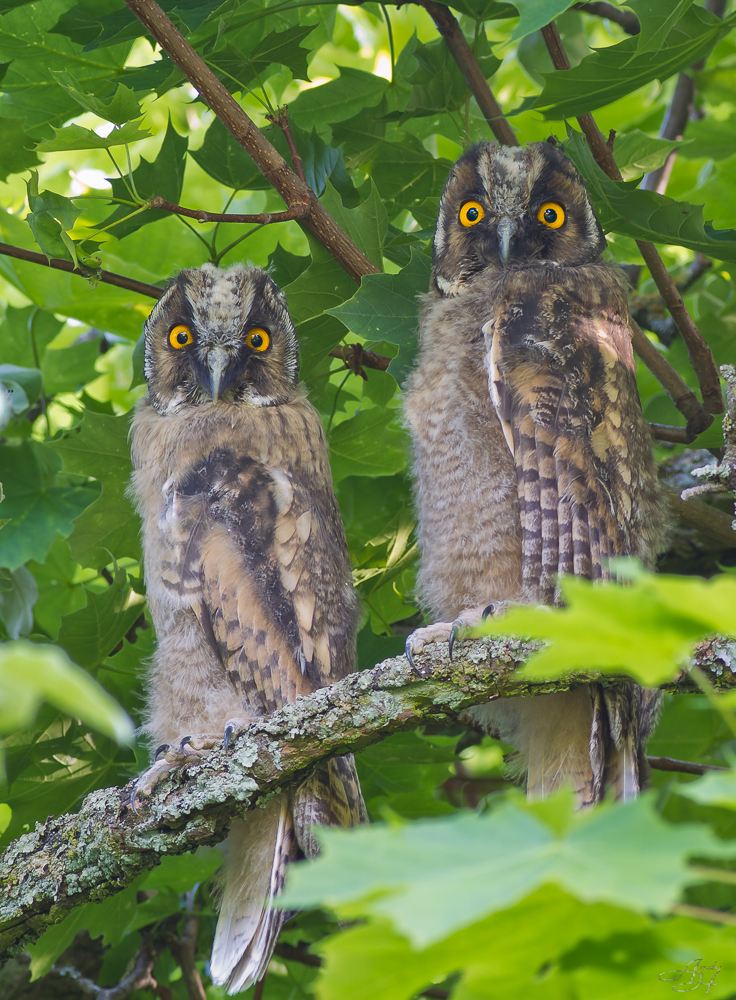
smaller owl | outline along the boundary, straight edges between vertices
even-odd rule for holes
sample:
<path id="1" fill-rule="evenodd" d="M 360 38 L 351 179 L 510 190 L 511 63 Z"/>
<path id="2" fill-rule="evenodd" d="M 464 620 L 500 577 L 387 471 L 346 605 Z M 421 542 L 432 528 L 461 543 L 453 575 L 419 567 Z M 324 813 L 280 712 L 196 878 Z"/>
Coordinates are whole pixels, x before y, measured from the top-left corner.
<path id="1" fill-rule="evenodd" d="M 208 265 L 182 272 L 168 288 L 145 324 L 145 373 L 149 395 L 139 404 L 132 427 L 133 491 L 141 516 L 147 593 L 158 641 L 150 676 L 145 731 L 161 756 L 140 780 L 134 794 L 146 795 L 166 771 L 190 761 L 239 729 L 353 670 L 358 610 L 345 536 L 332 486 L 326 442 L 320 419 L 299 385 L 297 340 L 283 294 L 264 271 L 237 265 L 226 271 Z M 232 823 L 225 847 L 220 912 L 211 961 L 212 980 L 235 994 L 263 977 L 286 914 L 270 905 L 282 888 L 287 861 L 317 853 L 314 825 L 353 825 L 366 817 L 352 756 L 332 760 L 291 794 L 283 793 Z"/>

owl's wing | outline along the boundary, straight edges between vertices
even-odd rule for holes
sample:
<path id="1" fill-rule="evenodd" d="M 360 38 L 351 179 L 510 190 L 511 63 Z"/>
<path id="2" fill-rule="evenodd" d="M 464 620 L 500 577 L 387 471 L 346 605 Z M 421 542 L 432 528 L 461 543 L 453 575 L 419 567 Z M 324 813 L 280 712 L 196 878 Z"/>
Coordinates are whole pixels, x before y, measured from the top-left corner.
<path id="1" fill-rule="evenodd" d="M 606 559 L 617 554 L 646 554 L 639 523 L 643 511 L 657 506 L 649 433 L 643 418 L 635 381 L 626 304 L 613 287 L 611 306 L 607 309 L 601 289 L 589 290 L 587 296 L 560 284 L 515 293 L 499 303 L 493 318 L 484 326 L 490 392 L 516 467 L 522 535 L 522 571 L 524 588 L 530 599 L 551 603 L 555 597 L 555 577 L 564 572 L 595 579 L 607 576 Z"/>
<path id="2" fill-rule="evenodd" d="M 331 485 L 317 469 L 308 484 L 245 451 L 234 448 L 212 452 L 200 466 L 167 485 L 166 512 L 159 524 L 168 537 L 171 560 L 163 576 L 190 604 L 237 691 L 259 716 L 354 670 L 354 629 L 357 613 L 343 528 Z"/>

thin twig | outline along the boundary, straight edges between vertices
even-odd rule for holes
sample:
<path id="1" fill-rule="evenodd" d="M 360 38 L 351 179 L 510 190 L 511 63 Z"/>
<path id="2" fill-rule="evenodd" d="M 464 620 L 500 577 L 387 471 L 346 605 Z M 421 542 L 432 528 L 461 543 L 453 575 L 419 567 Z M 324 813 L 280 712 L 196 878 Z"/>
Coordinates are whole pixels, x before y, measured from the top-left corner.
<path id="1" fill-rule="evenodd" d="M 665 771 L 697 775 L 703 775 L 711 771 L 728 771 L 730 768 L 713 765 L 701 764 L 664 757 L 659 757 L 647 756 L 648 765 L 653 769 Z"/>
<path id="2" fill-rule="evenodd" d="M 149 297 L 160 298 L 164 290 L 155 286 L 105 270 L 85 272 L 77 268 L 70 262 L 54 258 L 50 260 L 43 254 L 6 244 L 0 242 L 0 254 L 74 274 L 81 277 L 117 286 Z"/>
<path id="3" fill-rule="evenodd" d="M 201 223 L 213 222 L 248 223 L 254 223 L 262 225 L 304 218 L 309 210 L 309 202 L 295 203 L 289 210 L 273 213 L 241 214 L 215 213 L 201 210 L 190 209 L 169 202 L 158 195 L 151 197 L 150 208 L 164 210 L 182 216 L 195 219 Z"/>
<path id="4" fill-rule="evenodd" d="M 696 416 L 688 420 L 688 430 L 696 436 L 712 424 L 712 414 L 722 412 L 724 407 L 717 370 L 712 353 L 686 308 L 679 292 L 653 244 L 637 240 L 637 246 L 687 347 L 689 359 L 698 380 L 703 398 L 703 405 Z M 600 131 L 592 115 L 588 113 L 578 117 L 577 121 L 585 135 L 594 158 L 603 171 L 616 182 L 622 179 L 611 150 Z M 541 29 L 555 69 L 564 71 L 571 68 L 556 25 L 552 22 Z"/>
<path id="5" fill-rule="evenodd" d="M 71 978 L 85 994 L 98 1000 L 125 1000 L 138 990 L 148 989 L 157 994 L 160 987 L 152 975 L 152 971 L 163 948 L 163 942 L 159 939 L 154 940 L 149 931 L 141 931 L 142 943 L 133 968 L 114 988 L 101 988 L 84 976 L 75 967 L 53 967 L 53 971 L 59 975 Z"/>
<path id="6" fill-rule="evenodd" d="M 736 915 L 704 907 L 687 904 L 676 904 L 672 906 L 671 912 L 674 914 L 736 927 Z"/>
<path id="7" fill-rule="evenodd" d="M 518 146 L 519 142 L 489 87 L 486 79 L 456 19 L 448 7 L 433 0 L 413 0 L 428 12 L 445 41 L 482 113 L 497 140 L 507 146 Z"/>
<path id="8" fill-rule="evenodd" d="M 278 152 L 260 131 L 198 54 L 175 27 L 159 5 L 152 0 L 125 0 L 128 7 L 145 26 L 164 51 L 197 91 L 202 99 L 218 117 L 289 207 L 309 201 L 309 209 L 302 222 L 355 281 L 359 282 L 362 275 L 380 272 L 337 224 Z"/>
<path id="9" fill-rule="evenodd" d="M 616 23 L 627 33 L 631 35 L 636 35 L 640 33 L 640 22 L 634 13 L 619 8 L 610 3 L 597 0 L 589 0 L 589 2 L 578 2 L 572 4 L 572 8 L 582 12 L 592 14 Z"/>

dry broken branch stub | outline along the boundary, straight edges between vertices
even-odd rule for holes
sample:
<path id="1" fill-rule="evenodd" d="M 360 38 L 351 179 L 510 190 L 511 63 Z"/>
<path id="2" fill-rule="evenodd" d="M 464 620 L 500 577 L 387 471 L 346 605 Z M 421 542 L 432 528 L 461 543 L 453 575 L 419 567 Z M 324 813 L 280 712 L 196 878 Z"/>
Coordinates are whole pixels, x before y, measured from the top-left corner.
<path id="1" fill-rule="evenodd" d="M 362 275 L 380 272 L 331 217 L 305 184 L 260 131 L 216 76 L 173 24 L 158 4 L 151 0 L 125 0 L 126 4 L 196 90 L 204 101 L 253 160 L 256 166 L 289 207 L 308 202 L 310 207 L 301 221 L 355 281 L 359 282 Z"/>
<path id="2" fill-rule="evenodd" d="M 445 644 L 430 645 L 418 657 L 423 676 L 418 676 L 403 656 L 384 661 L 373 669 L 351 675 L 255 723 L 225 751 L 220 748 L 161 782 L 138 816 L 129 807 L 130 787 L 98 790 L 86 797 L 78 814 L 53 817 L 10 845 L 0 858 L 0 958 L 19 952 L 79 903 L 106 898 L 128 885 L 138 874 L 155 866 L 165 854 L 177 854 L 222 841 L 232 818 L 278 791 L 303 781 L 312 770 L 334 756 L 356 751 L 393 733 L 426 724 L 450 724 L 462 719 L 467 707 L 502 696 L 526 696 L 561 691 L 594 677 L 589 674 L 576 674 L 554 681 L 533 681 L 517 679 L 513 671 L 540 645 L 517 638 L 458 641 L 451 662 Z M 701 644 L 694 659 L 718 688 L 736 687 L 735 647 L 721 640 Z M 672 691 L 698 691 L 686 673 L 663 688 Z M 617 679 L 595 677 L 604 684 Z"/>

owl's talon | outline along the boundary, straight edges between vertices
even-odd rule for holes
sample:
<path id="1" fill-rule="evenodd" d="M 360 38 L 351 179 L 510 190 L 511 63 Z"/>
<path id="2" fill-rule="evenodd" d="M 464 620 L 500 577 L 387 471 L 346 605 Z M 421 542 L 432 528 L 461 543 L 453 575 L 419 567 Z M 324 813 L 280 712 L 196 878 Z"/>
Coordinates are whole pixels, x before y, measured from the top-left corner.
<path id="1" fill-rule="evenodd" d="M 459 626 L 456 621 L 452 626 L 449 637 L 448 644 L 449 658 L 451 662 L 453 658 L 453 650 L 456 638 L 458 634 L 459 630 Z"/>
<path id="2" fill-rule="evenodd" d="M 411 640 L 411 636 L 408 636 L 405 645 L 405 655 L 412 669 L 418 672 L 413 656 L 412 651 Z"/>
<path id="3" fill-rule="evenodd" d="M 154 763 L 158 760 L 159 756 L 170 748 L 170 744 L 166 743 L 157 747 L 154 753 L 153 758 Z"/>
<path id="4" fill-rule="evenodd" d="M 186 751 L 184 749 L 185 745 L 191 742 L 193 736 L 187 736 L 182 738 L 180 742 L 180 752 L 185 753 Z"/>
<path id="5" fill-rule="evenodd" d="M 129 806 L 136 815 L 138 815 L 138 810 L 136 804 L 136 797 L 138 789 L 138 783 L 136 782 L 132 787 L 129 799 Z"/>
<path id="6" fill-rule="evenodd" d="M 484 622 L 489 617 L 493 616 L 495 612 L 495 604 L 491 603 L 483 610 L 482 615 L 482 621 Z"/>
<path id="7" fill-rule="evenodd" d="M 232 724 L 227 724 L 224 733 L 224 751 L 227 753 L 232 735 L 235 732 L 235 728 Z"/>

